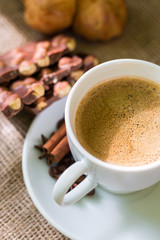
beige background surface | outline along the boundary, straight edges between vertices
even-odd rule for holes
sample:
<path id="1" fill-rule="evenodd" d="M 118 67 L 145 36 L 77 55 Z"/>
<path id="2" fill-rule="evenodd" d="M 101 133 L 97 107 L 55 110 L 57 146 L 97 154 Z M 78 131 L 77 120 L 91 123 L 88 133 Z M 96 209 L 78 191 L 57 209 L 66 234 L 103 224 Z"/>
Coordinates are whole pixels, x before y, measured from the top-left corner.
<path id="1" fill-rule="evenodd" d="M 34 117 L 24 112 L 8 121 L 0 112 L 0 187 L 0 239 L 7 240 L 12 239 L 68 239 L 60 233 L 43 218 L 34 206 L 24 185 L 21 164 L 22 150 L 24 138 L 28 128 L 33 118 Z M 144 59 L 155 63 L 160 64 L 160 18 L 159 14 L 160 4 L 160 0 L 145 0 L 141 1 L 137 0 L 126 0 L 128 11 L 128 20 L 123 35 L 109 42 L 103 43 L 90 43 L 80 38 L 76 37 L 77 41 L 77 51 L 96 54 L 101 62 L 118 58 L 131 58 Z M 17 0 L 0 0 L 0 55 L 11 49 L 32 40 L 42 39 L 45 37 L 31 29 L 24 23 L 23 16 L 23 5 Z"/>

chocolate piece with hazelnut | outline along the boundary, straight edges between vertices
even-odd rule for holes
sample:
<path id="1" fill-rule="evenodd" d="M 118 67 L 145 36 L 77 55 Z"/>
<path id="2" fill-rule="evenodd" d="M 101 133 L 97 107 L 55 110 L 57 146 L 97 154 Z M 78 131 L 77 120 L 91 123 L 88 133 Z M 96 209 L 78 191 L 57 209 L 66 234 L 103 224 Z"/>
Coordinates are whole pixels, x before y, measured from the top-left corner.
<path id="1" fill-rule="evenodd" d="M 29 105 L 31 104 L 39 98 L 45 95 L 45 89 L 42 82 L 37 82 L 35 78 L 33 78 L 29 77 L 24 80 L 20 81 L 17 81 L 12 84 L 10 88 L 13 91 L 11 92 L 17 93 L 22 100 L 24 104 Z"/>
<path id="2" fill-rule="evenodd" d="M 0 109 L 7 118 L 10 118 L 15 115 L 22 110 L 23 106 L 23 104 L 20 98 L 17 94 L 11 93 L 13 92 L 8 91 L 8 89 L 3 87 L 0 87 Z"/>

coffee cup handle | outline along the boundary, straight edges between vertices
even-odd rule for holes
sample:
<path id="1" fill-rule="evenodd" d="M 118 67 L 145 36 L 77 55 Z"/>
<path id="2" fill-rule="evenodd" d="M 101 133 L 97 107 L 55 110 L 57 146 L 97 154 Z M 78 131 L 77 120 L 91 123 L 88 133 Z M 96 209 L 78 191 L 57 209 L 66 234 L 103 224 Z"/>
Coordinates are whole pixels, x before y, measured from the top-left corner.
<path id="1" fill-rule="evenodd" d="M 53 192 L 53 198 L 58 204 L 62 206 L 66 206 L 71 205 L 78 201 L 84 196 L 88 193 L 94 188 L 95 188 L 97 184 L 91 177 L 92 176 L 87 176 L 81 183 L 77 185 L 74 189 L 67 193 L 67 192 L 70 187 L 82 174 L 86 173 L 89 169 L 87 165 L 84 161 L 78 161 L 65 170 L 64 172 L 57 181 L 54 187 Z"/>

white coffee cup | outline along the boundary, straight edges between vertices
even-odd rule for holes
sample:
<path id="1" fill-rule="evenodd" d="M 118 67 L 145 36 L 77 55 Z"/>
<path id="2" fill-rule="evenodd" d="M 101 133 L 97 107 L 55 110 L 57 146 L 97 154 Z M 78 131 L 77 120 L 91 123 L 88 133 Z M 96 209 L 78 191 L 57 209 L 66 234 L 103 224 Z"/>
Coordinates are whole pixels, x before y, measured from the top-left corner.
<path id="1" fill-rule="evenodd" d="M 93 68 L 84 74 L 73 87 L 67 99 L 65 110 L 65 118 L 68 140 L 71 151 L 76 162 L 67 169 L 65 171 L 56 182 L 53 191 L 53 199 L 60 205 L 65 206 L 73 204 L 79 200 L 98 185 L 111 192 L 123 194 L 141 190 L 151 186 L 159 181 L 160 181 L 160 160 L 150 164 L 142 166 L 130 167 L 125 167 L 106 163 L 96 158 L 87 152 L 80 144 L 76 136 L 74 124 L 76 110 L 81 100 L 87 91 L 98 82 L 109 79 L 124 76 L 133 76 L 146 78 L 160 84 L 160 66 L 146 61 L 133 59 L 120 59 L 118 60 L 108 61 Z M 86 174 L 87 176 L 79 185 L 68 193 L 67 192 L 69 188 L 82 174 Z"/>

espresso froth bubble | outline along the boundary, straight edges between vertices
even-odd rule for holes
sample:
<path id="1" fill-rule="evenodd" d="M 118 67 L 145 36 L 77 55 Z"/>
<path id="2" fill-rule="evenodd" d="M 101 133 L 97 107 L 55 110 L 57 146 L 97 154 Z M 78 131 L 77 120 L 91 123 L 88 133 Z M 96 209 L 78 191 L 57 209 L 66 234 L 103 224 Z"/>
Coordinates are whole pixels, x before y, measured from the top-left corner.
<path id="1" fill-rule="evenodd" d="M 122 77 L 120 78 L 105 81 L 95 86 L 87 92 L 78 106 L 75 119 L 75 128 L 78 140 L 85 149 L 91 154 L 97 158 L 108 163 L 123 166 L 139 166 L 148 164 L 156 161 L 160 159 L 160 85 L 146 79 L 142 79 L 134 77 Z"/>

